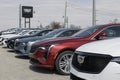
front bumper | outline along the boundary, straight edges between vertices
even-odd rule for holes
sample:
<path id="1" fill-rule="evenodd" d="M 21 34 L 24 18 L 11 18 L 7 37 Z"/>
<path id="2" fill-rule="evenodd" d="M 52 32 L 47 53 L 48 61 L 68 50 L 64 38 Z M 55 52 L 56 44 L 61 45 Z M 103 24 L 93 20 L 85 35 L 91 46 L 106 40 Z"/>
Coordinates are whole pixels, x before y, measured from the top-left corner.
<path id="1" fill-rule="evenodd" d="M 20 44 L 16 46 L 15 44 L 14 49 L 15 50 L 18 52 L 20 53 L 18 54 L 26 54 L 27 47 L 26 43 L 25 45 L 22 45 L 22 43 L 18 43 Z"/>
<path id="2" fill-rule="evenodd" d="M 4 47 L 7 47 L 7 40 L 3 40 L 2 43 Z"/>
<path id="3" fill-rule="evenodd" d="M 54 69 L 54 66 L 46 63 L 41 63 L 38 59 L 30 58 L 30 63 L 35 66 L 47 68 L 52 69 Z"/>
<path id="4" fill-rule="evenodd" d="M 110 62 L 103 70 L 101 73 L 97 74 L 92 74 L 85 72 L 87 73 L 78 71 L 71 65 L 71 71 L 70 71 L 72 75 L 76 76 L 78 78 L 75 80 L 79 79 L 80 80 L 81 78 L 87 80 L 120 80 L 120 64 L 119 64 L 115 62 Z M 71 76 L 71 78 L 70 76 L 71 80 L 72 80 L 75 78 Z"/>
<path id="5" fill-rule="evenodd" d="M 20 57 L 25 56 L 29 57 L 28 54 L 25 54 L 17 53 L 17 56 L 22 56 Z"/>
<path id="6" fill-rule="evenodd" d="M 55 59 L 54 61 L 53 56 L 48 55 L 50 56 L 46 58 L 47 55 L 46 55 L 48 51 L 42 50 L 37 49 L 35 53 L 32 53 L 29 55 L 30 59 L 30 63 L 36 66 L 48 68 L 53 69 L 54 67 L 54 63 Z M 50 54 L 50 53 L 49 52 L 49 54 Z"/>
<path id="7" fill-rule="evenodd" d="M 13 40 L 8 40 L 7 43 L 7 47 L 11 49 L 15 49 L 14 48 L 15 41 Z"/>
<path id="8" fill-rule="evenodd" d="M 17 48 L 15 45 L 14 49 L 17 51 L 17 55 L 20 56 L 29 56 L 30 51 L 31 47 L 31 44 L 25 43 L 27 44 L 23 46 L 22 44 L 22 46 L 18 45 Z"/>
<path id="9" fill-rule="evenodd" d="M 18 54 L 25 54 L 25 52 L 24 48 L 20 47 L 14 47 L 14 49 L 17 53 L 18 51 Z"/>

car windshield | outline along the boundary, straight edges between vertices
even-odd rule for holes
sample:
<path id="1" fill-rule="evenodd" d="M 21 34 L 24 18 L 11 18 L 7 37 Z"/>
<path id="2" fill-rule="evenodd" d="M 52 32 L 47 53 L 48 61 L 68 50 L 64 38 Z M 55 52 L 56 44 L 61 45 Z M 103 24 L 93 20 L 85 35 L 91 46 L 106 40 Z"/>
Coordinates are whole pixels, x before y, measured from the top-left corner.
<path id="1" fill-rule="evenodd" d="M 14 33 L 16 29 L 17 28 L 11 28 L 13 29 L 9 29 L 4 32 L 6 33 Z"/>
<path id="2" fill-rule="evenodd" d="M 34 35 L 40 31 L 35 30 L 37 31 L 31 31 L 27 34 L 31 35 Z"/>
<path id="3" fill-rule="evenodd" d="M 39 30 L 37 31 L 32 34 L 30 34 L 34 36 L 40 33 L 41 32 L 42 34 L 42 30 Z"/>
<path id="4" fill-rule="evenodd" d="M 18 34 L 24 30 L 22 29 L 18 29 L 14 32 L 17 34 Z"/>
<path id="5" fill-rule="evenodd" d="M 20 31 L 19 35 L 23 35 L 29 32 L 29 30 L 25 30 L 21 32 Z"/>
<path id="6" fill-rule="evenodd" d="M 88 37 L 89 36 L 102 27 L 102 25 L 100 25 L 98 26 L 90 27 L 82 30 L 77 33 L 74 35 L 72 36 L 77 37 L 82 37 L 80 38 Z"/>
<path id="7" fill-rule="evenodd" d="M 62 29 L 57 29 L 59 30 L 55 30 L 47 34 L 46 37 L 54 37 L 54 36 L 64 30 Z"/>

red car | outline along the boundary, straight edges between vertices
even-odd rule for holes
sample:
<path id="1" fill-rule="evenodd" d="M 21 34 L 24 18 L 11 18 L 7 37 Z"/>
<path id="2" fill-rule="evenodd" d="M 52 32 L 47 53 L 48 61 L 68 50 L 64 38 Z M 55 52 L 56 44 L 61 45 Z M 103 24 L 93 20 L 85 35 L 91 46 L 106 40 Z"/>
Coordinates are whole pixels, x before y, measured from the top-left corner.
<path id="1" fill-rule="evenodd" d="M 75 49 L 84 44 L 90 42 L 99 40 L 112 38 L 116 37 L 120 37 L 120 24 L 108 24 L 104 25 L 101 25 L 90 27 L 86 29 L 84 29 L 79 32 L 71 37 L 61 38 L 54 39 L 50 39 L 42 41 L 39 41 L 35 43 L 31 46 L 30 55 L 30 63 L 32 63 L 32 64 L 37 66 L 42 67 L 53 69 L 55 68 L 60 74 L 69 74 L 70 68 L 70 63 L 72 55 L 75 50 Z"/>

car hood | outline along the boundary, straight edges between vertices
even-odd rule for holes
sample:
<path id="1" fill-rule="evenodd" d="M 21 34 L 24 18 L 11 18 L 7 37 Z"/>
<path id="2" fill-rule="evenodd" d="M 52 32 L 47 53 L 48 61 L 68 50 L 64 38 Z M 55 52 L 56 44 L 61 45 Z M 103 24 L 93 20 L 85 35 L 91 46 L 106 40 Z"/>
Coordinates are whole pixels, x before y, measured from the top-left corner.
<path id="1" fill-rule="evenodd" d="M 57 38 L 50 38 L 42 40 L 38 40 L 33 44 L 36 45 L 42 45 L 40 46 L 45 45 L 46 45 L 50 44 L 48 45 L 53 44 L 65 43 L 74 42 L 80 42 L 80 38 L 78 37 L 61 37 Z M 84 40 L 82 37 L 81 40 Z"/>
<path id="2" fill-rule="evenodd" d="M 46 38 L 47 37 L 41 36 L 35 36 L 31 37 L 24 38 L 17 40 L 17 42 L 21 42 L 26 43 L 30 41 L 33 42 L 31 41 L 42 40 Z"/>
<path id="3" fill-rule="evenodd" d="M 9 34 L 5 35 L 1 35 L 0 37 L 5 38 L 9 38 L 17 36 L 20 36 L 17 34 Z"/>
<path id="4" fill-rule="evenodd" d="M 76 49 L 76 51 L 79 51 L 93 53 L 102 54 L 114 56 L 115 57 L 116 56 L 120 56 L 119 52 L 120 54 L 120 48 L 119 50 L 120 44 L 120 38 L 116 38 L 114 39 L 110 39 L 99 41 L 94 42 L 86 44 Z"/>
<path id="5" fill-rule="evenodd" d="M 14 36 L 14 37 L 7 39 L 9 40 L 13 40 L 25 38 L 32 37 L 32 35 L 24 35 L 22 36 Z"/>

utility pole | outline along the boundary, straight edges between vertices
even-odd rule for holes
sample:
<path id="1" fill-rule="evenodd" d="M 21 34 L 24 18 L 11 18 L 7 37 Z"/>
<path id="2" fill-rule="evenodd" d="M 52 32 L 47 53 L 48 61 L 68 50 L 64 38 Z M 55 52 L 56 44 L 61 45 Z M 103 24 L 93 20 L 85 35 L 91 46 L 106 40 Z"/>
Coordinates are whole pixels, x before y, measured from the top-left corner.
<path id="1" fill-rule="evenodd" d="M 93 0 L 93 6 L 92 19 L 92 25 L 95 26 L 96 24 L 96 2 L 97 1 Z"/>
<path id="2" fill-rule="evenodd" d="M 67 15 L 67 0 L 66 0 L 65 4 L 65 8 L 64 19 L 64 27 L 66 27 L 66 23 Z"/>
<path id="3" fill-rule="evenodd" d="M 66 21 L 67 27 L 68 29 L 68 15 Z"/>
<path id="4" fill-rule="evenodd" d="M 22 13 L 21 8 L 21 3 L 19 6 L 19 28 L 21 28 L 21 11 Z"/>

